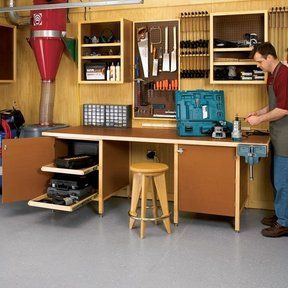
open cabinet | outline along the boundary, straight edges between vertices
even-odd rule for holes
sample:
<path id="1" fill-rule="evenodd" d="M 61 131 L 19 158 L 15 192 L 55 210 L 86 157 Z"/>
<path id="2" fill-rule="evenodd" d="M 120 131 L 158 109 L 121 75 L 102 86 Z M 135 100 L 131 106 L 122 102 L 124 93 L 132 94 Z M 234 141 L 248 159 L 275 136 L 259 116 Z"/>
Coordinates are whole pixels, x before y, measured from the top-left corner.
<path id="1" fill-rule="evenodd" d="M 210 15 L 210 84 L 266 84 L 266 76 L 261 70 L 257 69 L 257 64 L 250 58 L 250 54 L 253 49 L 254 45 L 268 41 L 268 22 L 267 11 L 244 11 L 246 12 L 222 13 L 214 13 Z"/>
<path id="2" fill-rule="evenodd" d="M 9 25 L 5 25 L 1 24 L 0 27 L 0 56 L 1 54 L 0 63 L 0 83 L 10 83 L 15 81 L 16 79 L 16 26 Z"/>
<path id="3" fill-rule="evenodd" d="M 83 84 L 119 84 L 131 81 L 132 61 L 131 55 L 132 47 L 132 22 L 125 19 L 118 19 L 120 20 L 100 21 L 91 21 L 79 22 L 78 27 L 78 68 L 78 83 Z M 111 67 L 114 66 L 115 74 L 113 78 Z"/>
<path id="4" fill-rule="evenodd" d="M 73 143 L 73 139 L 59 139 L 52 137 L 40 137 L 36 138 L 8 139 L 3 140 L 3 150 L 2 154 L 3 160 L 3 173 L 2 202 L 29 201 L 29 205 L 49 209 L 71 212 L 92 200 L 98 202 L 98 210 L 99 214 L 104 214 L 104 201 L 114 195 L 114 193 L 125 186 L 129 185 L 129 143 L 114 141 L 113 142 L 99 140 L 99 141 L 90 142 L 99 148 L 99 164 L 85 169 L 61 169 L 53 166 L 54 159 L 59 157 L 68 155 L 69 149 L 69 145 Z M 83 175 L 96 170 L 98 170 L 98 190 L 93 191 L 93 194 L 69 206 L 46 203 L 47 195 L 46 193 L 52 173 L 59 173 L 79 175 Z"/>

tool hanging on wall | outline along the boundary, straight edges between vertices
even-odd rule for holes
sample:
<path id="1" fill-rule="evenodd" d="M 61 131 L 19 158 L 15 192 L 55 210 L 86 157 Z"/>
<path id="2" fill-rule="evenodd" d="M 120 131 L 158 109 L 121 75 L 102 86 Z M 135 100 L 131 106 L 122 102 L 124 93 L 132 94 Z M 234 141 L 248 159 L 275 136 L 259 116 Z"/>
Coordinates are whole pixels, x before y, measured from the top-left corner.
<path id="1" fill-rule="evenodd" d="M 209 56 L 208 52 L 209 40 L 209 13 L 206 11 L 193 11 L 191 12 L 182 12 L 180 15 L 181 27 L 182 27 L 180 36 L 181 40 L 180 45 L 181 67 L 183 67 L 183 71 L 181 68 L 180 77 L 183 78 L 209 78 Z"/>
<path id="2" fill-rule="evenodd" d="M 177 60 L 179 51 L 178 45 L 179 25 L 179 20 L 157 21 L 140 22 L 136 22 L 134 28 L 134 39 L 135 43 L 134 50 L 135 71 L 134 76 L 134 117 L 170 119 L 176 117 L 175 106 L 175 93 L 178 88 L 179 71 L 178 68 L 179 61 Z M 148 51 L 146 59 L 140 49 L 144 49 L 144 52 Z M 146 72 L 146 67 L 148 67 Z"/>
<path id="3" fill-rule="evenodd" d="M 168 50 L 168 45 L 169 41 L 168 36 L 169 38 L 168 33 L 169 35 L 168 30 L 168 26 L 166 26 L 165 29 L 165 50 L 163 56 L 163 68 L 162 66 L 163 71 L 170 71 L 169 55 Z"/>
<path id="4" fill-rule="evenodd" d="M 155 26 L 157 27 L 151 27 L 149 31 L 150 35 L 150 52 L 152 55 L 153 51 L 153 47 L 162 43 L 162 34 L 160 26 Z"/>
<path id="5" fill-rule="evenodd" d="M 269 40 L 274 46 L 277 52 L 279 60 L 282 61 L 287 64 L 288 59 L 288 7 L 272 7 L 269 12 Z"/>
<path id="6" fill-rule="evenodd" d="M 142 27 L 137 29 L 137 41 L 140 57 L 142 63 L 143 73 L 145 78 L 149 77 L 148 76 L 148 31 L 147 27 Z"/>
<path id="7" fill-rule="evenodd" d="M 177 63 L 176 56 L 176 52 L 177 46 L 176 42 L 177 38 L 176 30 L 176 26 L 174 26 L 173 29 L 173 49 L 171 53 L 171 68 L 170 72 L 172 72 L 176 71 L 177 67 L 176 69 L 176 61 Z"/>

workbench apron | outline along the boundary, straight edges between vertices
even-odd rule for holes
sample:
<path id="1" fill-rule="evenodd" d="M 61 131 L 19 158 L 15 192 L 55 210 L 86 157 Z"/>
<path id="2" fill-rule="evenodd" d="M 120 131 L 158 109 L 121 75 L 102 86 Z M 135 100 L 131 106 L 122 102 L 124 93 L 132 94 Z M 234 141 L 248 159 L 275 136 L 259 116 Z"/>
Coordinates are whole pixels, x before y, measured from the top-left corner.
<path id="1" fill-rule="evenodd" d="M 269 127 L 271 140 L 274 150 L 275 155 L 286 157 L 288 157 L 288 116 L 284 116 L 284 117 L 278 120 L 274 121 L 270 121 Z M 276 98 L 273 86 L 274 86 L 274 82 L 277 76 L 279 69 L 283 64 L 280 63 L 276 68 L 273 79 L 272 83 L 268 85 L 269 105 L 269 111 L 270 111 L 276 108 Z"/>

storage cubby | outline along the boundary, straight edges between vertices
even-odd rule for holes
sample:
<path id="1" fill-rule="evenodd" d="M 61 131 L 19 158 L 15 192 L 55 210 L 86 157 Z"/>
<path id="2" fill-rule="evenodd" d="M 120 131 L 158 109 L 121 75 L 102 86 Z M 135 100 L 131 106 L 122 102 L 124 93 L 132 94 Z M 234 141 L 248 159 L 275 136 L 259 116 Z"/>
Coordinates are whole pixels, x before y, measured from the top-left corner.
<path id="1" fill-rule="evenodd" d="M 3 139 L 3 146 L 2 154 L 3 164 L 3 180 L 2 199 L 3 203 L 10 202 L 30 200 L 28 205 L 43 208 L 71 212 L 85 204 L 92 201 L 97 202 L 98 212 L 101 216 L 104 212 L 104 201 L 113 196 L 116 192 L 129 184 L 129 143 L 121 141 L 110 141 L 98 140 L 98 137 L 93 137 L 89 140 L 85 135 L 80 135 L 76 138 L 72 135 L 66 135 L 57 139 L 58 133 L 43 132 L 43 136 L 51 136 L 49 137 L 21 138 L 22 139 Z M 86 197 L 69 206 L 50 203 L 47 194 L 47 189 L 53 173 L 74 175 L 79 176 L 89 174 L 88 176 L 92 178 L 94 185 L 93 194 Z M 74 169 L 58 168 L 53 164 L 55 159 L 61 157 L 69 155 L 82 155 L 80 154 L 98 155 L 99 163 L 82 169 Z M 29 151 L 32 153 L 21 153 L 24 151 Z"/>
<path id="2" fill-rule="evenodd" d="M 1 57 L 0 64 L 0 83 L 5 83 L 14 82 L 16 79 L 16 26 L 4 25 L 0 25 L 0 53 Z"/>
<path id="3" fill-rule="evenodd" d="M 46 193 L 36 197 L 28 202 L 28 205 L 31 206 L 61 211 L 72 212 L 87 203 L 91 201 L 97 201 L 98 187 L 98 177 L 94 171 L 98 171 L 99 165 L 97 164 L 88 167 L 76 169 L 60 168 L 56 166 L 54 162 L 49 164 L 41 166 L 41 171 L 46 172 L 52 173 L 50 177 L 54 177 L 56 175 L 64 175 L 56 178 L 61 180 L 60 182 L 67 183 L 67 175 L 71 175 L 73 180 L 78 182 L 79 177 L 89 174 L 91 176 L 89 179 L 89 185 L 93 186 L 92 191 L 90 187 L 89 193 L 85 193 L 81 192 L 82 196 L 76 201 L 72 201 L 70 205 L 62 205 L 57 203 Z M 65 156 L 70 155 L 74 155 L 74 156 L 86 154 L 93 155 L 98 157 L 98 143 L 94 143 L 85 141 L 74 141 L 68 140 L 63 142 L 64 148 L 66 145 L 67 151 Z M 68 194 L 66 191 L 68 188 L 72 191 L 69 191 L 69 198 L 73 200 L 73 198 L 71 198 L 76 188 L 70 188 L 65 184 L 61 185 L 57 189 L 57 194 L 62 193 Z M 46 191 L 48 187 L 50 184 L 46 184 Z M 90 174 L 90 173 L 94 172 L 94 174 Z M 69 181 L 71 179 L 68 176 Z M 63 188 L 63 192 L 61 192 Z"/>
<path id="4" fill-rule="evenodd" d="M 266 75 L 261 73 L 257 67 L 256 63 L 250 58 L 250 54 L 255 44 L 264 42 L 268 40 L 268 24 L 267 11 L 247 11 L 249 12 L 233 13 L 214 13 L 210 15 L 210 37 L 211 41 L 210 50 L 210 84 L 266 84 Z"/>
<path id="5" fill-rule="evenodd" d="M 78 61 L 79 70 L 78 75 L 78 82 L 81 84 L 119 84 L 131 81 L 131 74 L 132 28 L 132 24 L 129 20 L 121 19 L 120 20 L 110 21 L 103 21 L 99 22 L 95 21 L 91 21 L 79 22 L 78 37 L 79 46 L 78 49 L 79 54 Z M 119 68 L 119 76 L 111 81 L 107 77 L 107 69 L 113 65 Z"/>

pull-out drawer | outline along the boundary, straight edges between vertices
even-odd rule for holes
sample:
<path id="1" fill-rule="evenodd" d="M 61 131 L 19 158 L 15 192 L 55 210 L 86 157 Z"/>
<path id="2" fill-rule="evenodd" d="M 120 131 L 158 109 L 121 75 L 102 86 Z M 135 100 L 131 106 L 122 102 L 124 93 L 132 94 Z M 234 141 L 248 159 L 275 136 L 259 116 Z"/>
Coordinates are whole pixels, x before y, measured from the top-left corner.
<path id="1" fill-rule="evenodd" d="M 73 204 L 68 206 L 64 205 L 60 205 L 51 203 L 47 203 L 46 201 L 50 201 L 51 198 L 48 197 L 46 193 L 29 201 L 28 204 L 30 206 L 55 210 L 63 211 L 68 212 L 72 212 L 84 205 L 92 201 L 98 201 L 98 193 L 93 193 L 95 194 L 90 195 L 83 199 Z"/>

